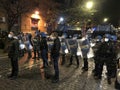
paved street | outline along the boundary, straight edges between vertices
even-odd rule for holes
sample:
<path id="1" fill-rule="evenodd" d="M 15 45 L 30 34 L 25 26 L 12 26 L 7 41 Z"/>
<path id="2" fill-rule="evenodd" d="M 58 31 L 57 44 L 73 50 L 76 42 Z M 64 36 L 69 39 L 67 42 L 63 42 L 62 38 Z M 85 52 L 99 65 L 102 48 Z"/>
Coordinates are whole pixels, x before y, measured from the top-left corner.
<path id="1" fill-rule="evenodd" d="M 80 59 L 81 64 L 79 68 L 76 69 L 76 62 L 74 62 L 74 64 L 72 66 L 68 67 L 67 66 L 69 62 L 69 57 L 66 58 L 67 61 L 65 65 L 61 66 L 60 64 L 60 82 L 56 84 L 51 83 L 51 77 L 49 77 L 50 76 L 54 74 L 53 68 L 52 64 L 49 68 L 44 70 L 39 68 L 42 67 L 42 60 L 36 60 L 36 62 L 35 63 L 33 59 L 27 60 L 27 54 L 25 54 L 25 56 L 19 60 L 19 68 L 20 66 L 19 78 L 16 80 L 10 80 L 7 78 L 7 74 L 10 74 L 10 62 L 8 58 L 6 57 L 0 57 L 0 90 L 115 90 L 114 87 L 114 79 L 111 81 L 113 81 L 111 85 L 108 85 L 107 82 L 105 74 L 105 67 L 104 69 L 103 76 L 101 81 L 99 80 L 94 80 L 94 78 L 92 74 L 92 70 L 94 65 L 92 60 L 93 59 L 89 60 L 89 71 L 84 73 L 83 73 L 81 69 L 82 65 L 82 60 Z M 44 76 L 45 75 L 45 71 L 47 72 L 49 72 L 49 74 L 48 78 L 46 80 Z"/>

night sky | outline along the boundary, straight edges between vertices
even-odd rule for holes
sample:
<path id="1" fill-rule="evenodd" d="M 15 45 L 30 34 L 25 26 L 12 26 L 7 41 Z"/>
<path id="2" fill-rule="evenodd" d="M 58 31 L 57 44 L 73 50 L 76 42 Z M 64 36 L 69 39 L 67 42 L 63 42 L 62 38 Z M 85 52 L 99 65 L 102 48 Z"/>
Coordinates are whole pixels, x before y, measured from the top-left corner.
<path id="1" fill-rule="evenodd" d="M 105 0 L 104 4 L 103 2 L 101 6 L 101 11 L 103 14 L 103 16 L 105 16 L 109 18 L 109 22 L 115 25 L 115 26 L 119 26 L 117 25 L 120 24 L 120 0 Z"/>
<path id="2" fill-rule="evenodd" d="M 93 0 L 96 1 L 99 5 L 100 7 L 98 11 L 99 12 L 101 13 L 101 18 L 104 17 L 102 18 L 107 17 L 109 18 L 109 23 L 114 24 L 112 25 L 116 26 L 120 25 L 120 0 L 99 0 L 101 1 L 97 0 Z M 64 0 L 54 0 L 60 3 L 63 3 L 64 5 Z M 102 3 L 98 3 L 101 2 L 102 1 Z"/>

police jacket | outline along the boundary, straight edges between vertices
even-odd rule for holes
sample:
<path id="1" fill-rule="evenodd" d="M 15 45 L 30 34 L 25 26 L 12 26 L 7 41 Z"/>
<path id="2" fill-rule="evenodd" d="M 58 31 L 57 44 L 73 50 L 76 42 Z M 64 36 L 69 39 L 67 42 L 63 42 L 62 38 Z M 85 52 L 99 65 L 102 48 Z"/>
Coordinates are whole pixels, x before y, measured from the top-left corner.
<path id="1" fill-rule="evenodd" d="M 42 37 L 40 45 L 40 48 L 41 50 L 46 49 L 48 52 L 48 47 L 46 38 L 44 37 Z"/>
<path id="2" fill-rule="evenodd" d="M 59 56 L 61 45 L 59 38 L 57 37 L 54 41 L 51 51 L 51 55 L 54 57 L 55 56 Z"/>
<path id="3" fill-rule="evenodd" d="M 114 55 L 115 51 L 111 42 L 105 42 L 101 43 L 101 44 L 98 49 L 96 53 L 97 56 L 103 58 L 114 58 Z"/>
<path id="4" fill-rule="evenodd" d="M 8 57 L 11 58 L 18 58 L 19 56 L 19 41 L 16 39 L 12 38 L 8 47 Z"/>
<path id="5" fill-rule="evenodd" d="M 32 44 L 34 49 L 40 49 L 40 40 L 39 36 L 35 36 L 32 41 L 34 43 Z"/>

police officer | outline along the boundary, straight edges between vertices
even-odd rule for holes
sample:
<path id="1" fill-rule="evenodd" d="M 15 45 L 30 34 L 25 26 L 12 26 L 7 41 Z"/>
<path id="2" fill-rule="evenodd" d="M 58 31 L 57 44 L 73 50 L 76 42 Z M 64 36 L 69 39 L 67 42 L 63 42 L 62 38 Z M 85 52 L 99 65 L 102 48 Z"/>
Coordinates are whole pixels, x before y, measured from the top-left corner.
<path id="1" fill-rule="evenodd" d="M 111 76 L 112 74 L 111 69 L 112 71 L 111 65 L 113 64 L 114 52 L 113 46 L 109 40 L 109 35 L 105 35 L 103 38 L 102 42 L 98 49 L 96 53 L 97 57 L 99 57 L 98 63 L 99 62 L 97 73 L 97 76 L 94 78 L 99 79 L 101 79 L 101 77 L 103 69 L 103 65 L 105 64 L 107 68 L 107 76 L 108 84 L 111 84 Z"/>
<path id="2" fill-rule="evenodd" d="M 33 45 L 34 56 L 33 59 L 36 59 L 37 53 L 38 55 L 38 59 L 37 57 L 38 61 L 40 57 L 40 35 L 35 32 L 35 36 L 32 41 Z"/>
<path id="3" fill-rule="evenodd" d="M 114 57 L 111 59 L 114 59 L 110 61 L 112 61 L 111 66 L 111 70 L 112 74 L 111 77 L 114 78 L 116 77 L 117 65 L 117 55 L 118 51 L 117 46 L 117 36 L 115 35 L 111 35 L 110 39 L 111 45 L 112 43 L 113 49 L 114 51 L 112 56 Z"/>
<path id="4" fill-rule="evenodd" d="M 83 71 L 88 71 L 88 59 L 87 55 L 89 51 L 90 47 L 89 41 L 87 37 L 87 36 L 86 34 L 83 38 L 82 36 L 80 47 L 81 45 L 82 57 L 83 55 L 84 66 L 82 68 Z"/>
<path id="5" fill-rule="evenodd" d="M 41 68 L 46 68 L 44 67 L 48 66 L 48 47 L 46 38 L 46 34 L 42 32 L 41 35 L 41 42 L 40 46 L 41 50 L 41 54 L 43 61 L 43 67 Z"/>
<path id="6" fill-rule="evenodd" d="M 8 35 L 9 40 L 10 38 L 10 43 L 8 49 L 8 56 L 11 60 L 12 72 L 8 77 L 8 78 L 15 79 L 17 78 L 18 74 L 18 64 L 19 50 L 19 42 L 17 38 L 16 36 L 15 38 L 15 35 L 13 31 L 11 31 Z"/>
<path id="7" fill-rule="evenodd" d="M 54 78 L 52 82 L 55 83 L 59 81 L 59 71 L 58 62 L 60 54 L 60 50 L 61 46 L 60 39 L 59 41 L 58 35 L 55 31 L 52 35 L 52 39 L 54 40 L 53 46 L 51 50 L 51 57 L 53 61 L 55 73 Z"/>
<path id="8" fill-rule="evenodd" d="M 96 52 L 98 48 L 101 43 L 102 36 L 98 35 L 95 39 L 96 44 L 95 45 L 93 48 L 94 52 L 94 62 L 95 66 L 93 70 L 94 76 L 97 76 L 97 71 L 99 63 L 98 61 L 99 59 L 96 54 Z"/>
<path id="9" fill-rule="evenodd" d="M 73 57 L 74 55 L 76 57 L 77 67 L 78 69 L 79 65 L 79 60 L 77 54 L 78 45 L 77 40 L 76 38 L 71 38 L 73 39 L 69 40 L 69 45 L 70 43 L 73 43 L 73 45 L 71 44 L 70 47 L 70 55 L 71 53 L 70 61 L 69 65 L 72 65 Z"/>

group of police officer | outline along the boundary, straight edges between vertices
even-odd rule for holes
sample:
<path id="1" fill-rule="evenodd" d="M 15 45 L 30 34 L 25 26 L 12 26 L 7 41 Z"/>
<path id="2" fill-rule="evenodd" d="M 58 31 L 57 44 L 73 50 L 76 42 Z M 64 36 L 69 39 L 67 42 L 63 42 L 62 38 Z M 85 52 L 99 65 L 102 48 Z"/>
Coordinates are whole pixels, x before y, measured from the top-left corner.
<path id="1" fill-rule="evenodd" d="M 32 36 L 32 35 L 27 33 L 25 36 L 23 33 L 20 34 L 16 37 L 13 31 L 11 31 L 8 36 L 9 37 L 11 41 L 9 46 L 8 55 L 11 60 L 12 72 L 10 76 L 8 76 L 9 78 L 16 79 L 18 75 L 18 60 L 20 48 L 19 47 L 21 43 L 24 43 L 26 47 L 26 51 L 28 52 L 28 58 L 31 58 L 32 56 L 32 46 L 33 48 L 34 55 L 33 59 L 38 59 L 38 61 L 41 57 L 43 60 L 43 66 L 42 68 L 48 67 L 49 66 L 48 61 L 48 46 L 47 42 L 46 35 L 45 33 L 35 32 L 35 35 L 33 39 Z M 104 64 L 106 65 L 107 69 L 107 74 L 106 74 L 108 79 L 108 83 L 111 84 L 111 78 L 115 77 L 116 75 L 116 54 L 117 56 L 116 47 L 116 38 L 115 41 L 113 36 L 112 38 L 112 35 L 105 34 L 103 37 L 99 36 L 97 36 L 95 40 L 96 40 L 96 46 L 95 44 L 96 51 L 95 49 L 94 55 L 95 67 L 93 71 L 96 80 L 97 79 L 101 79 L 102 77 L 102 73 Z M 58 62 L 60 54 L 61 44 L 59 37 L 58 39 L 58 34 L 54 32 L 52 35 L 52 38 L 54 42 L 51 49 L 51 59 L 53 60 L 54 64 L 55 75 L 54 76 L 53 82 L 55 82 L 55 83 L 59 81 L 59 71 Z M 90 42 L 86 35 L 81 39 L 81 43 L 79 43 L 81 48 L 82 55 L 83 57 L 84 65 L 82 68 L 83 71 L 88 71 L 88 57 L 87 55 L 90 49 Z M 69 65 L 72 65 L 73 57 L 73 55 L 76 56 L 77 66 L 78 69 L 79 65 L 79 60 L 77 54 L 78 44 L 75 40 L 77 40 L 73 38 L 68 41 L 69 41 L 69 45 L 72 41 L 73 44 L 74 42 L 77 43 L 72 46 L 68 47 L 70 51 L 71 55 L 70 61 Z M 65 54 L 63 54 L 63 63 L 65 60 Z M 70 40 L 73 40 L 71 41 Z"/>
<path id="2" fill-rule="evenodd" d="M 19 35 L 15 35 L 15 33 L 16 32 L 12 31 L 8 34 L 9 41 L 11 42 L 9 42 L 8 51 L 8 55 L 11 61 L 12 71 L 10 75 L 8 75 L 8 78 L 13 79 L 17 79 L 18 75 L 19 68 L 18 64 L 19 54 L 23 54 L 20 56 L 24 56 L 24 48 L 28 54 L 28 58 L 29 60 L 32 56 L 32 50 L 33 48 L 34 56 L 32 59 L 36 60 L 37 58 L 39 61 L 40 57 L 41 57 L 43 61 L 43 66 L 42 68 L 48 67 L 49 63 L 48 65 L 48 47 L 46 38 L 46 34 L 42 32 L 43 33 L 41 33 L 37 31 L 36 30 L 34 38 L 32 38 L 32 35 L 28 33 L 25 34 L 21 33 Z M 54 40 L 53 47 L 51 49 L 51 57 L 53 61 L 55 73 L 54 78 L 52 82 L 55 83 L 59 81 L 59 72 L 58 63 L 60 52 L 60 50 L 61 46 L 60 41 L 58 37 L 58 34 L 57 33 L 53 33 L 52 36 L 53 42 Z"/>

